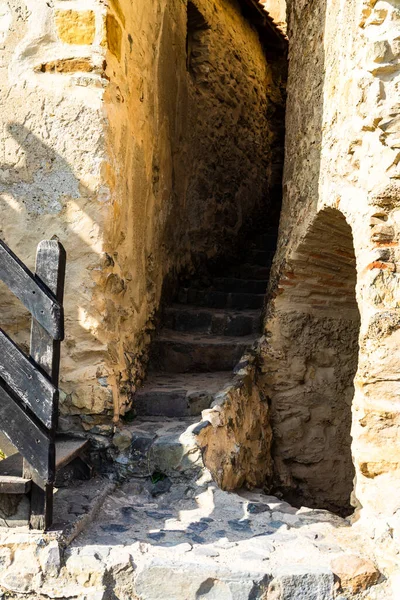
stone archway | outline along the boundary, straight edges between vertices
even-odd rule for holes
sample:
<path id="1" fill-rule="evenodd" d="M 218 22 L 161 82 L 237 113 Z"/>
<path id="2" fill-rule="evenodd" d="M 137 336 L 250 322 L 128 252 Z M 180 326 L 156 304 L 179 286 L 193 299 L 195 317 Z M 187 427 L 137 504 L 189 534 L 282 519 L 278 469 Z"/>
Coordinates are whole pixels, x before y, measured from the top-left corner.
<path id="1" fill-rule="evenodd" d="M 273 449 L 276 485 L 293 504 L 324 508 L 343 514 L 351 513 L 350 498 L 353 490 L 354 470 L 351 449 L 352 402 L 354 395 L 354 382 L 358 361 L 358 344 L 360 320 L 355 294 L 356 278 L 356 265 L 351 228 L 338 210 L 326 209 L 319 213 L 280 275 L 275 298 L 270 305 L 266 328 L 268 341 L 262 386 L 271 403 L 271 414 L 274 437 Z"/>

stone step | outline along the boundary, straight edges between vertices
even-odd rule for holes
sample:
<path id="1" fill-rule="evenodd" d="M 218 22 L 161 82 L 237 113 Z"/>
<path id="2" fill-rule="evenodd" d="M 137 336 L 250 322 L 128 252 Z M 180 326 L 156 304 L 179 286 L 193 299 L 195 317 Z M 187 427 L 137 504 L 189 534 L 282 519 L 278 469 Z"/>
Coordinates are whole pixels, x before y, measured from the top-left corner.
<path id="1" fill-rule="evenodd" d="M 218 335 L 241 336 L 259 332 L 261 323 L 260 311 L 256 310 L 244 310 L 240 311 L 236 310 L 210 309 L 179 305 L 173 305 L 165 309 L 163 322 L 166 328 L 178 331 L 184 331 L 201 332 Z"/>
<path id="2" fill-rule="evenodd" d="M 263 266 L 246 263 L 237 265 L 233 265 L 227 269 L 226 274 L 232 277 L 239 278 L 255 280 L 263 280 L 267 281 L 269 279 L 270 271 L 270 266 Z"/>
<path id="3" fill-rule="evenodd" d="M 164 475 L 170 477 L 194 477 L 203 467 L 201 453 L 196 443 L 193 431 L 198 424 L 196 418 L 187 418 L 171 419 L 164 417 L 152 417 L 147 416 L 137 418 L 132 425 L 125 427 L 114 435 L 113 444 L 122 451 L 116 461 L 122 471 L 131 476 L 148 477 Z"/>
<path id="4" fill-rule="evenodd" d="M 263 307 L 264 299 L 264 294 L 252 294 L 204 290 L 195 288 L 180 288 L 178 295 L 178 302 L 182 304 L 190 304 L 201 307 L 218 308 L 251 309 L 259 309 Z"/>
<path id="5" fill-rule="evenodd" d="M 201 415 L 202 411 L 210 407 L 215 395 L 227 384 L 232 376 L 231 370 L 217 373 L 153 374 L 148 377 L 143 388 L 136 393 L 134 401 L 135 408 L 139 416 L 154 416 L 181 417 Z"/>
<path id="6" fill-rule="evenodd" d="M 204 334 L 196 334 L 167 330 L 163 330 L 158 338 L 154 339 L 150 367 L 151 371 L 165 371 L 175 373 L 228 371 L 234 368 L 247 348 L 252 345 L 257 338 L 255 334 L 240 337 L 224 336 L 215 336 Z"/>
<path id="7" fill-rule="evenodd" d="M 212 287 L 218 291 L 241 293 L 258 294 L 264 294 L 268 285 L 268 280 L 255 280 L 242 278 L 226 277 L 219 277 L 213 279 Z"/>

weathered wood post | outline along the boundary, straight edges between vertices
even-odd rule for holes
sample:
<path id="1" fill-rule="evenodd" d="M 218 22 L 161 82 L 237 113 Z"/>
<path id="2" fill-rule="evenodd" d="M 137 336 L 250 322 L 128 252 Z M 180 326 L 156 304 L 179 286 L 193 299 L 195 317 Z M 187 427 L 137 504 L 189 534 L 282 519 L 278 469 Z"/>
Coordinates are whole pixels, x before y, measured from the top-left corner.
<path id="1" fill-rule="evenodd" d="M 35 529 L 47 529 L 52 524 L 53 506 L 53 487 L 55 476 L 55 437 L 58 415 L 58 388 L 60 357 L 60 343 L 63 337 L 63 332 L 56 341 L 33 316 L 31 331 L 30 356 L 35 362 L 49 377 L 56 390 L 53 400 L 50 419 L 51 423 L 50 430 L 51 440 L 48 451 L 49 469 L 50 476 L 48 481 L 42 481 L 35 471 L 25 459 L 23 465 L 23 478 L 32 479 L 30 526 Z M 41 241 L 38 247 L 36 261 L 36 276 L 50 289 L 61 307 L 63 302 L 66 258 L 66 254 L 63 247 L 57 240 Z M 63 327 L 63 315 L 61 315 L 61 327 Z"/>

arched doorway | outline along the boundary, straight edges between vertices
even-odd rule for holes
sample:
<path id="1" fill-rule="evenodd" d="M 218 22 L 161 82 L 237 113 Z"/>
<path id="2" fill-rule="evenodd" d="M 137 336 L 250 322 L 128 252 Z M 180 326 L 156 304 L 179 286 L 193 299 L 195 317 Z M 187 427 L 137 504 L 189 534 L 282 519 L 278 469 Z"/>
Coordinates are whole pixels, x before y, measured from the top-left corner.
<path id="1" fill-rule="evenodd" d="M 275 467 L 275 484 L 293 504 L 325 508 L 343 515 L 351 512 L 350 498 L 353 489 L 354 469 L 351 452 L 351 409 L 354 392 L 354 382 L 358 361 L 359 314 L 355 297 L 356 275 L 356 263 L 351 228 L 338 210 L 326 209 L 319 213 L 291 258 L 279 280 L 276 298 L 272 304 L 267 324 L 269 339 L 269 368 L 264 378 L 264 390 L 271 400 L 271 415 L 274 434 L 273 450 Z"/>

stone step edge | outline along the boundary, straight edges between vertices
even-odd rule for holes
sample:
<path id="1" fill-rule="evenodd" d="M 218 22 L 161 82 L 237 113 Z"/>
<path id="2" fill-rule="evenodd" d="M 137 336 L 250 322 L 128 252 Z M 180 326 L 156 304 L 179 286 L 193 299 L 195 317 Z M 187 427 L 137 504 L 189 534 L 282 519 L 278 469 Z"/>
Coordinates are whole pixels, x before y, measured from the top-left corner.
<path id="1" fill-rule="evenodd" d="M 194 416 L 199 416 L 204 409 L 209 408 L 213 401 L 215 394 L 232 378 L 232 371 L 219 371 L 214 373 L 193 373 L 175 374 L 165 373 L 161 375 L 152 373 L 147 378 L 143 386 L 135 392 L 134 402 L 138 416 L 164 416 L 174 418 Z"/>
<path id="2" fill-rule="evenodd" d="M 201 431 L 209 427 L 219 427 L 222 421 L 221 416 L 224 406 L 229 400 L 229 395 L 238 390 L 245 384 L 245 378 L 250 376 L 255 366 L 260 339 L 257 342 L 252 349 L 247 350 L 233 370 L 231 380 L 218 393 L 214 395 L 214 400 L 209 409 L 202 411 L 201 420 L 193 430 L 193 434 L 197 437 Z"/>
<path id="3" fill-rule="evenodd" d="M 141 478 L 151 477 L 156 473 L 171 479 L 182 478 L 187 479 L 198 478 L 205 471 L 200 448 L 192 431 L 198 426 L 197 418 L 140 417 L 132 425 L 120 428 L 115 433 L 113 439 L 113 446 L 119 450 L 115 459 L 121 478 L 125 479 L 133 476 Z M 169 431 L 175 423 L 178 428 L 181 424 L 183 428 L 179 431 Z M 160 424 L 157 430 L 156 424 Z"/>
<path id="4" fill-rule="evenodd" d="M 232 344 L 246 346 L 251 346 L 256 342 L 258 338 L 257 334 L 251 334 L 244 336 L 227 336 L 203 333 L 198 333 L 184 332 L 167 329 L 162 329 L 154 340 L 154 343 L 162 342 L 163 343 L 188 344 L 192 346 L 205 345 L 211 345 L 232 346 Z"/>
<path id="5" fill-rule="evenodd" d="M 117 449 L 115 461 L 123 478 L 131 476 L 142 477 L 148 477 L 157 472 L 172 478 L 181 477 L 188 478 L 198 477 L 202 474 L 212 472 L 211 466 L 204 462 L 202 443 L 198 436 L 206 429 L 212 427 L 216 430 L 224 425 L 222 417 L 225 403 L 229 401 L 229 395 L 244 386 L 256 364 L 257 356 L 260 350 L 260 346 L 265 340 L 264 336 L 256 341 L 252 348 L 245 351 L 232 373 L 232 379 L 216 394 L 210 408 L 203 411 L 200 419 L 184 417 L 171 419 L 164 417 L 140 417 L 132 425 L 124 427 L 116 431 L 113 438 L 113 446 Z M 179 427 L 182 423 L 182 431 L 168 432 L 168 425 Z M 164 435 L 159 435 L 159 431 L 156 426 L 157 423 L 165 427 Z M 169 442 L 170 457 L 166 456 Z M 213 477 L 217 483 L 217 478 Z M 173 457 L 171 462 L 171 453 Z"/>

